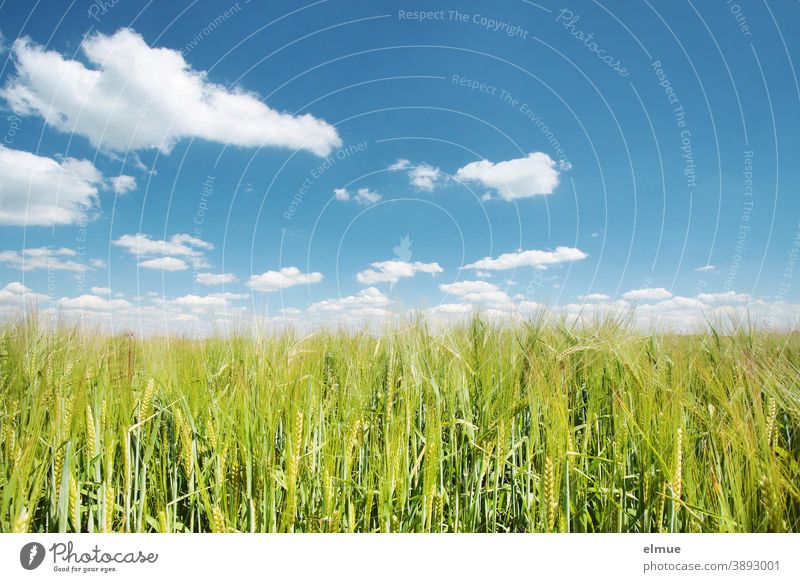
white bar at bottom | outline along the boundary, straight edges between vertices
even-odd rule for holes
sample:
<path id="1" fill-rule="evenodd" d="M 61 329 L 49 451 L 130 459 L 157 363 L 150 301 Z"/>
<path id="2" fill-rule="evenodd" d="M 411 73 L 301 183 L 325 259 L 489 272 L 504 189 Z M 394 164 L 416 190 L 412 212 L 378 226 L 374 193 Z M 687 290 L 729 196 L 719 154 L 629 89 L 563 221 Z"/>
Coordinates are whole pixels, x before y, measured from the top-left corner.
<path id="1" fill-rule="evenodd" d="M 304 581 L 446 580 L 465 581 L 507 580 L 511 575 L 520 580 L 716 580 L 767 581 L 800 580 L 800 534 L 481 534 L 232 534 L 228 535 L 198 534 L 40 534 L 0 534 L 0 580 L 68 580 L 91 579 L 120 581 L 165 580 L 231 580 L 230 576 L 261 580 Z"/>

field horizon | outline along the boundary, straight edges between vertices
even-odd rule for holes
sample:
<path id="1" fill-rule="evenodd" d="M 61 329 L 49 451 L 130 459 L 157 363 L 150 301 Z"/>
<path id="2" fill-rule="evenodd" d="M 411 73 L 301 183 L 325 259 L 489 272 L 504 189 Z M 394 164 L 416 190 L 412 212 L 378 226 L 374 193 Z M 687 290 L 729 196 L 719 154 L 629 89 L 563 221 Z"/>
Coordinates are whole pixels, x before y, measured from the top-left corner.
<path id="1" fill-rule="evenodd" d="M 711 326 L 703 334 L 637 333 L 626 319 L 614 318 L 578 327 L 540 319 L 502 324 L 478 317 L 434 331 L 423 322 L 382 335 L 355 330 L 200 338 L 91 334 L 70 326 L 47 327 L 30 318 L 0 326 L 0 532 L 800 532 L 800 444 L 799 335 L 733 325 L 723 334 Z"/>

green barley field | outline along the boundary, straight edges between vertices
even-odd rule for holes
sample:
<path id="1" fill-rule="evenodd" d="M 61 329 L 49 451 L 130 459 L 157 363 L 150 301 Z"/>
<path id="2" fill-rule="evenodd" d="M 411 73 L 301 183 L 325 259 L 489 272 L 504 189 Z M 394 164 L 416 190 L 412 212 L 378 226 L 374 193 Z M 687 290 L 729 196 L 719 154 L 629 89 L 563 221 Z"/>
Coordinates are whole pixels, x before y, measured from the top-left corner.
<path id="1" fill-rule="evenodd" d="M 500 326 L 478 318 L 443 330 L 430 330 L 421 322 L 384 335 L 352 331 L 188 339 L 104 335 L 62 326 L 44 328 L 29 320 L 0 328 L 0 532 L 798 532 L 800 523 L 800 336 L 739 328 L 722 336 L 710 330 L 695 335 L 639 334 L 618 320 L 580 328 L 542 321 Z"/>

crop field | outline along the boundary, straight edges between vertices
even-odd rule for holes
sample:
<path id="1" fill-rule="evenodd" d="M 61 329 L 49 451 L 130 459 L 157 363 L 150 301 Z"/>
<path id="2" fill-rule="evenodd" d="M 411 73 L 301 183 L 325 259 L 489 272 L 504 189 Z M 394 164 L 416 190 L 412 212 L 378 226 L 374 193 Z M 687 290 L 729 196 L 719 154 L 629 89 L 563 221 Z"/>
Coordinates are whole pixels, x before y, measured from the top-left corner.
<path id="1" fill-rule="evenodd" d="M 64 327 L 43 328 L 30 320 L 0 329 L 0 532 L 800 532 L 800 336 L 739 328 L 722 336 L 710 330 L 695 335 L 640 334 L 613 320 L 582 328 L 540 321 L 499 325 L 477 318 L 443 330 L 430 330 L 422 322 L 383 334 L 348 331 L 191 339 L 102 335 Z"/>

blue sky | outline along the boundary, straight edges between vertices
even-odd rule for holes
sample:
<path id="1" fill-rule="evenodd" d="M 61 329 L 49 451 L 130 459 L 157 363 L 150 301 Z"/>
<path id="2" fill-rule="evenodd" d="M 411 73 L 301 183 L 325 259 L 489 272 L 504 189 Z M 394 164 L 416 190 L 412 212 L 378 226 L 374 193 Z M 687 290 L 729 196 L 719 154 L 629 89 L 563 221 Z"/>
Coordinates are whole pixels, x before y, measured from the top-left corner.
<path id="1" fill-rule="evenodd" d="M 636 308 L 642 319 L 680 326 L 735 309 L 756 310 L 767 323 L 792 324 L 800 313 L 794 273 L 800 242 L 800 200 L 797 196 L 800 92 L 794 67 L 799 55 L 790 26 L 800 10 L 794 3 L 588 2 L 315 2 L 199 2 L 186 6 L 120 0 L 113 2 L 7 3 L 0 6 L 2 142 L 0 149 L 0 313 L 12 314 L 36 302 L 40 310 L 109 323 L 114 328 L 207 330 L 209 323 L 253 318 L 268 322 L 379 321 L 406 310 L 425 309 L 432 318 L 458 318 L 479 309 L 499 317 L 518 317 L 543 306 L 573 314 Z"/>

